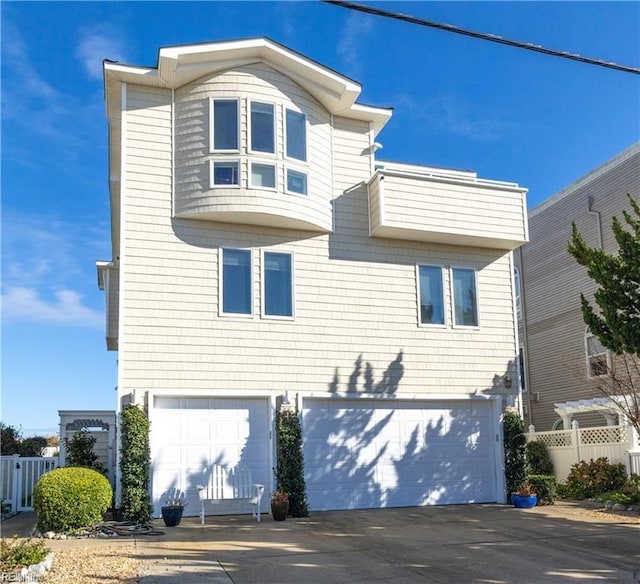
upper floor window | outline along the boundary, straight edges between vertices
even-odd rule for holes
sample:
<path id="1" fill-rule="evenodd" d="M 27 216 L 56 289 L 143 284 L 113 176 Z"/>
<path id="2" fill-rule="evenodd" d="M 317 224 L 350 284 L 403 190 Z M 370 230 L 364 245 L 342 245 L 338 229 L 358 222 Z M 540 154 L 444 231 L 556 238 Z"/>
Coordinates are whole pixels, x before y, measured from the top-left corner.
<path id="1" fill-rule="evenodd" d="M 238 151 L 239 147 L 238 101 L 237 99 L 211 99 L 210 104 L 210 150 L 213 152 L 221 152 Z"/>
<path id="2" fill-rule="evenodd" d="M 210 162 L 210 188 L 221 187 L 235 187 L 239 186 L 239 160 L 214 160 Z"/>
<path id="3" fill-rule="evenodd" d="M 476 272 L 474 269 L 462 268 L 452 268 L 453 309 L 454 326 L 463 326 L 478 327 L 478 322 L 477 290 L 476 281 Z"/>
<path id="4" fill-rule="evenodd" d="M 250 104 L 250 150 L 256 152 L 271 153 L 275 153 L 275 109 L 273 104 L 252 101 Z"/>
<path id="5" fill-rule="evenodd" d="M 434 266 L 418 265 L 418 272 L 419 298 L 419 324 L 426 324 L 445 325 L 445 315 L 443 285 L 443 277 L 442 268 L 438 266 Z"/>
<path id="6" fill-rule="evenodd" d="M 264 252 L 263 257 L 263 312 L 265 316 L 286 317 L 293 317 L 293 288 L 292 255 L 288 253 L 270 252 Z"/>
<path id="7" fill-rule="evenodd" d="M 222 248 L 222 266 L 220 278 L 220 282 L 222 314 L 252 315 L 252 255 L 250 250 Z"/>
<path id="8" fill-rule="evenodd" d="M 302 161 L 307 161 L 306 142 L 306 115 L 286 108 L 285 124 L 286 126 L 286 157 L 293 158 Z"/>
<path id="9" fill-rule="evenodd" d="M 272 164 L 266 164 L 251 162 L 250 182 L 250 186 L 254 188 L 275 189 L 276 187 L 276 166 Z"/>
<path id="10" fill-rule="evenodd" d="M 296 194 L 307 195 L 307 174 L 287 167 L 286 174 L 286 188 L 287 192 Z"/>
<path id="11" fill-rule="evenodd" d="M 588 377 L 596 377 L 606 375 L 608 371 L 608 354 L 606 349 L 601 343 L 598 338 L 587 329 L 585 335 L 585 345 L 587 364 L 587 369 Z"/>

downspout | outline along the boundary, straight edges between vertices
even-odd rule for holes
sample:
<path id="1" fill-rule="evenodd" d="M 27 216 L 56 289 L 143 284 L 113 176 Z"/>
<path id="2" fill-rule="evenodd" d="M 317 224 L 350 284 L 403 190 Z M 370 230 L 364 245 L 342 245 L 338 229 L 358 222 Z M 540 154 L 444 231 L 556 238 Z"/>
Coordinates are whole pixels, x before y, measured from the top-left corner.
<path id="1" fill-rule="evenodd" d="M 597 231 L 598 237 L 599 247 L 602 251 L 604 249 L 603 240 L 602 226 L 601 221 L 601 212 L 593 210 L 593 205 L 594 201 L 593 196 L 588 196 L 588 214 L 595 215 L 596 219 Z"/>

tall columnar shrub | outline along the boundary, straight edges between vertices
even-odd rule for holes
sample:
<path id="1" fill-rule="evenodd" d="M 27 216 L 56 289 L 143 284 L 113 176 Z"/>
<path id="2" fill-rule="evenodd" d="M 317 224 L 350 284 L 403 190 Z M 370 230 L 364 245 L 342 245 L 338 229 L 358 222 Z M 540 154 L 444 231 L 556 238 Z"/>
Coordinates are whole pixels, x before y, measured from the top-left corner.
<path id="1" fill-rule="evenodd" d="M 277 489 L 289 493 L 289 514 L 295 517 L 306 517 L 309 513 L 306 497 L 306 485 L 304 477 L 304 465 L 302 447 L 302 435 L 300 423 L 297 413 L 291 410 L 280 410 L 276 416 L 277 434 L 277 464 L 276 471 Z"/>
<path id="2" fill-rule="evenodd" d="M 41 476 L 36 485 L 33 494 L 34 508 L 37 514 L 38 528 L 42 531 L 69 532 L 84 527 L 89 527 L 101 521 L 112 500 L 112 488 L 105 476 L 92 469 L 77 467 L 64 467 L 48 472 Z"/>
<path id="3" fill-rule="evenodd" d="M 121 507 L 121 514 L 123 519 L 142 523 L 150 519 L 152 511 L 149 492 L 150 480 L 150 457 L 149 434 L 150 425 L 147 417 L 141 409 L 134 405 L 127 405 L 121 413 L 121 432 L 120 461 L 122 496 Z"/>
<path id="4" fill-rule="evenodd" d="M 507 496 L 509 501 L 512 493 L 517 490 L 518 486 L 526 480 L 525 461 L 525 454 L 526 436 L 524 432 L 524 428 L 523 421 L 517 413 L 512 411 L 506 411 L 503 417 L 503 432 L 505 456 L 505 473 Z"/>
<path id="5" fill-rule="evenodd" d="M 543 442 L 537 441 L 532 441 L 527 443 L 525 448 L 526 460 L 526 466 L 527 474 L 532 475 L 554 475 L 554 468 L 552 460 L 547 447 Z"/>
<path id="6" fill-rule="evenodd" d="M 94 448 L 97 438 L 85 429 L 83 429 L 74 433 L 70 439 L 64 438 L 66 449 L 66 466 L 75 466 L 91 468 L 103 474 L 107 475 L 107 469 L 99 460 L 98 455 L 94 452 Z"/>

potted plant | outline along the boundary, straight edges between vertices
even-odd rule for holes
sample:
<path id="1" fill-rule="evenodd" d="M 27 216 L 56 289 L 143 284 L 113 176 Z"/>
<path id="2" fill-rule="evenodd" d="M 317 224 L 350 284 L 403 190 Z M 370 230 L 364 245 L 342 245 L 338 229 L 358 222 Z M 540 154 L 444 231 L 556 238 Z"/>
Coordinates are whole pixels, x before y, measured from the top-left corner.
<path id="1" fill-rule="evenodd" d="M 288 494 L 283 491 L 279 490 L 271 493 L 271 508 L 273 519 L 276 521 L 284 521 L 288 515 L 289 501 Z"/>
<path id="2" fill-rule="evenodd" d="M 531 508 L 537 505 L 537 494 L 533 490 L 532 486 L 527 482 L 523 482 L 515 492 L 511 494 L 511 500 L 515 508 Z"/>
<path id="3" fill-rule="evenodd" d="M 161 509 L 162 517 L 166 526 L 169 527 L 173 527 L 179 525 L 181 520 L 186 503 L 184 493 L 180 492 L 177 492 L 166 500 Z"/>

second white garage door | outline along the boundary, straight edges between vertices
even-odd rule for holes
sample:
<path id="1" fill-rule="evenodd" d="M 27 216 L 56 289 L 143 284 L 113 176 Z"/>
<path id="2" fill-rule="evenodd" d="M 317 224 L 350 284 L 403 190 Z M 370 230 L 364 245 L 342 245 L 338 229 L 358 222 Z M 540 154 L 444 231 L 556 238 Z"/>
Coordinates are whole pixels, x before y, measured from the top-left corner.
<path id="1" fill-rule="evenodd" d="M 491 400 L 430 401 L 347 399 L 305 399 L 303 406 L 303 426 L 305 469 L 309 505 L 312 510 L 372 508 L 501 501 L 502 484 L 498 476 L 496 436 L 499 426 L 498 414 Z"/>

